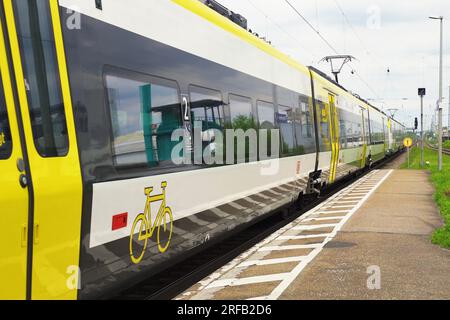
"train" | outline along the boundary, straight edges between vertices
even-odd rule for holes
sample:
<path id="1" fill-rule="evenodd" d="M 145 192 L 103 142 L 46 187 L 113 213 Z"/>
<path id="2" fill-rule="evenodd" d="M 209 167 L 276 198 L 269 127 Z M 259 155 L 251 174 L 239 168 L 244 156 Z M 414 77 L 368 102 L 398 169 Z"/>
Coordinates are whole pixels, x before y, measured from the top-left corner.
<path id="1" fill-rule="evenodd" d="M 1 243 L 0 258 L 0 299 L 96 299 L 128 287 L 189 257 L 193 253 L 283 208 L 294 206 L 303 196 L 314 195 L 402 150 L 405 126 L 343 87 L 318 70 L 302 65 L 203 2 L 195 0 L 135 0 L 131 2 L 106 0 L 1 0 L 0 5 L 0 182 Z M 202 135 L 200 148 L 217 149 L 217 133 L 238 129 L 275 130 L 272 140 L 279 143 L 279 152 L 272 158 L 250 158 L 246 149 L 240 162 L 222 164 L 199 161 L 175 163 L 172 150 L 180 144 L 172 139 L 175 131 L 182 132 L 185 141 L 194 141 L 194 121 L 199 125 Z M 272 174 L 261 173 L 273 164 L 278 169 Z M 186 159 L 189 150 L 185 143 L 180 154 Z"/>

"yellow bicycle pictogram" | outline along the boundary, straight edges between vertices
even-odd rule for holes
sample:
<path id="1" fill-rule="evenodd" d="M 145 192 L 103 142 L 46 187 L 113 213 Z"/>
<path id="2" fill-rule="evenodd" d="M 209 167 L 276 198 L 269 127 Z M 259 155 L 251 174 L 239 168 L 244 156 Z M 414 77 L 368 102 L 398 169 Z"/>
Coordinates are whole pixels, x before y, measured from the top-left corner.
<path id="1" fill-rule="evenodd" d="M 130 256 L 133 263 L 137 264 L 141 262 L 145 254 L 148 243 L 148 239 L 152 237 L 156 230 L 156 241 L 159 251 L 163 254 L 168 248 L 171 241 L 173 229 L 173 216 L 170 207 L 166 206 L 166 192 L 167 182 L 162 182 L 161 184 L 162 194 L 152 195 L 153 187 L 147 188 L 145 189 L 146 201 L 144 212 L 139 214 L 134 221 L 132 226 L 130 238 Z M 161 203 L 156 217 L 152 225 L 151 204 L 155 202 L 161 202 Z"/>

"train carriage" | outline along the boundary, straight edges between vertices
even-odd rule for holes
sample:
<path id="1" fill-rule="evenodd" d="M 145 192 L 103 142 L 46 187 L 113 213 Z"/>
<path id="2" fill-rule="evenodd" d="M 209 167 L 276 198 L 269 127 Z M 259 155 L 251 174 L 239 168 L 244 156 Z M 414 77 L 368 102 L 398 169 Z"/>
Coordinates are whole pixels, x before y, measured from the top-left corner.
<path id="1" fill-rule="evenodd" d="M 197 0 L 135 0 L 132 4 L 114 0 L 2 0 L 0 4 L 0 165 L 2 188 L 0 195 L 2 249 L 0 255 L 0 298 L 19 299 L 86 299 L 97 298 L 126 287 L 187 257 L 197 249 L 239 230 L 278 210 L 291 207 L 305 194 L 314 193 L 385 157 L 389 150 L 399 151 L 403 126 L 338 85 L 317 70 L 303 66 Z M 278 131 L 279 153 L 277 157 L 252 156 L 258 149 L 250 145 L 230 163 L 211 162 L 220 146 L 218 136 L 229 130 Z M 184 140 L 198 142 L 200 157 L 187 157 Z M 175 140 L 173 132 L 182 132 Z"/>

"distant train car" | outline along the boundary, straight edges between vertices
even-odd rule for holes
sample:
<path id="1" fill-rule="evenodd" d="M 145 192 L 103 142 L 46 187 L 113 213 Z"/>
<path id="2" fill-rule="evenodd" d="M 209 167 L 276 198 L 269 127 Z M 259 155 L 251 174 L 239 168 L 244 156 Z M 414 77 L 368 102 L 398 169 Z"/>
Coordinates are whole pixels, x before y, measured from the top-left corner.
<path id="1" fill-rule="evenodd" d="M 400 150 L 404 127 L 363 100 L 356 97 L 315 69 L 303 66 L 197 0 L 135 0 L 131 3 L 111 0 L 2 0 L 0 6 L 0 181 L 1 246 L 0 257 L 0 299 L 91 299 L 122 289 L 187 257 L 207 242 L 225 237 L 271 213 L 294 205 L 302 195 L 313 193 Z M 189 141 L 195 141 L 195 124 L 200 126 L 201 155 L 217 156 L 218 138 L 206 132 L 224 133 L 228 129 L 279 130 L 280 155 L 275 159 L 251 158 L 247 149 L 237 164 L 211 164 L 207 157 L 179 164 L 173 152 L 180 142 L 172 138 L 176 131 Z M 177 156 L 184 157 L 186 148 Z M 266 173 L 273 166 L 276 172 Z"/>

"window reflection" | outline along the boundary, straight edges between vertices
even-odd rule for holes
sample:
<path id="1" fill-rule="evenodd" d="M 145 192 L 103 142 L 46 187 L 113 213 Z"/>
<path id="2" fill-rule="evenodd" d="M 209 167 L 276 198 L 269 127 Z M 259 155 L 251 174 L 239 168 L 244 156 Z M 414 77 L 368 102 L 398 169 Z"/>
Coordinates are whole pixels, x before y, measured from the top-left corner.
<path id="1" fill-rule="evenodd" d="M 257 102 L 258 114 L 259 126 L 261 129 L 265 129 L 269 130 L 275 128 L 275 114 L 274 105 L 271 103 L 264 102 L 260 101 Z"/>
<path id="2" fill-rule="evenodd" d="M 68 141 L 66 121 L 59 74 L 54 38 L 48 1 L 38 1 L 16 0 L 14 2 L 17 24 L 17 31 L 23 62 L 23 67 L 33 133 L 36 149 L 44 157 L 51 157 L 64 156 L 68 150 Z"/>
<path id="3" fill-rule="evenodd" d="M 12 150 L 12 141 L 10 132 L 10 128 L 7 111 L 3 85 L 1 77 L 0 78 L 0 159 L 6 159 L 10 157 Z"/>
<path id="4" fill-rule="evenodd" d="M 294 133 L 294 116 L 292 107 L 284 106 L 280 105 L 278 108 L 277 119 L 280 131 L 281 139 L 281 153 L 285 156 L 293 155 L 295 152 L 296 143 Z"/>
<path id="5" fill-rule="evenodd" d="M 234 95 L 230 95 L 229 99 L 230 101 L 230 108 L 231 122 L 233 129 L 240 129 L 247 130 L 251 128 L 256 128 L 253 114 L 252 110 L 252 106 L 251 99 Z"/>
<path id="6" fill-rule="evenodd" d="M 211 157 L 216 156 L 216 151 L 222 148 L 221 141 L 216 140 L 215 129 L 223 132 L 224 120 L 222 94 L 218 91 L 213 90 L 196 86 L 190 86 L 190 100 L 191 120 L 193 123 L 194 127 L 200 124 L 201 128 L 201 158 L 199 154 L 195 159 L 195 163 L 202 163 L 205 161 L 212 162 Z M 205 152 L 206 148 L 209 148 L 209 152 Z"/>
<path id="7" fill-rule="evenodd" d="M 113 144 L 115 161 L 117 165 L 146 164 L 150 166 L 172 165 L 171 157 L 172 149 L 179 142 L 171 140 L 172 132 L 182 127 L 181 120 L 181 109 L 179 99 L 178 90 L 175 83 L 171 83 L 172 86 L 125 78 L 107 74 L 106 79 L 113 134 Z"/>
<path id="8" fill-rule="evenodd" d="M 202 130 L 215 129 L 222 129 L 224 120 L 223 111 L 223 107 L 222 96 L 220 92 L 209 89 L 194 86 L 190 86 L 190 99 L 191 103 L 190 107 L 192 116 L 191 117 L 192 121 L 198 121 L 202 123 Z"/>

